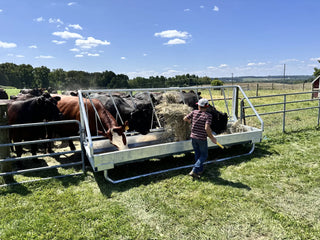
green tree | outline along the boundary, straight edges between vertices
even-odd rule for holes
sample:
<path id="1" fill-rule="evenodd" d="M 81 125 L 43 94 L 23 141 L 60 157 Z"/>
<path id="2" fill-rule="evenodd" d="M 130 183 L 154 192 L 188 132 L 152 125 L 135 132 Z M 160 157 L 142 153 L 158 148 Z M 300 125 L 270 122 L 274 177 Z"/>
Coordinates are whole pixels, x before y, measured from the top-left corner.
<path id="1" fill-rule="evenodd" d="M 118 74 L 120 75 L 117 75 L 113 78 L 112 79 L 108 86 L 108 88 L 124 88 L 124 89 L 128 88 L 129 84 L 128 83 L 129 79 L 127 75 L 122 74 Z"/>
<path id="2" fill-rule="evenodd" d="M 62 89 L 62 87 L 66 80 L 67 74 L 63 69 L 59 68 L 60 69 L 53 69 L 49 74 L 49 86 L 58 89 Z"/>
<path id="3" fill-rule="evenodd" d="M 0 84 L 8 86 L 21 87 L 20 85 L 20 81 L 18 73 L 18 65 L 11 63 L 4 63 L 0 65 L 1 80 L 4 81 Z"/>
<path id="4" fill-rule="evenodd" d="M 48 88 L 49 86 L 49 77 L 50 69 L 44 66 L 42 66 L 40 67 L 34 68 L 34 72 L 33 70 L 34 76 L 34 80 L 32 86 L 34 88 Z"/>
<path id="5" fill-rule="evenodd" d="M 313 75 L 316 77 L 320 75 L 320 68 L 316 68 L 315 66 Z M 320 63 L 320 60 L 317 61 Z"/>
<path id="6" fill-rule="evenodd" d="M 18 74 L 20 81 L 20 87 L 25 88 L 31 88 L 32 84 L 34 80 L 34 76 L 33 71 L 34 71 L 33 67 L 29 64 L 22 64 L 18 66 Z"/>

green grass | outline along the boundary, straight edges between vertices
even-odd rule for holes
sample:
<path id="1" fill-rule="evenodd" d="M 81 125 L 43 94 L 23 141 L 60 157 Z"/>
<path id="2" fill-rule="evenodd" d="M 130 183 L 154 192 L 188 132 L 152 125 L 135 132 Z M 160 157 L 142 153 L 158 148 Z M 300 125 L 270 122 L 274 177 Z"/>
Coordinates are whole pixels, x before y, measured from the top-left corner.
<path id="1" fill-rule="evenodd" d="M 20 89 L 12 88 L 6 88 L 5 90 L 8 95 L 9 98 L 11 95 L 17 95 L 20 91 Z"/>
<path id="2" fill-rule="evenodd" d="M 217 164 L 206 165 L 206 170 L 202 179 L 194 182 L 187 175 L 188 169 L 114 185 L 106 182 L 101 174 L 88 171 L 87 175 L 27 184 L 0 189 L 1 200 L 0 205 L 0 239 L 7 239 L 320 239 L 320 212 L 318 207 L 320 203 L 320 171 L 318 159 L 320 154 L 319 144 L 320 138 L 319 130 L 314 129 L 307 129 L 295 133 L 270 135 L 261 142 L 251 156 Z M 210 157 L 215 156 L 215 151 L 210 151 Z"/>
<path id="3" fill-rule="evenodd" d="M 190 169 L 181 170 L 113 185 L 105 181 L 101 172 L 97 173 L 88 170 L 86 175 L 56 179 L 8 187 L 0 188 L 0 239 L 166 239 L 311 239 L 320 239 L 320 182 L 319 149 L 320 135 L 316 123 L 317 111 L 294 112 L 288 118 L 287 133 L 282 133 L 282 119 L 275 115 L 264 116 L 265 130 L 262 142 L 258 144 L 252 155 L 214 164 L 206 165 L 202 179 L 194 181 L 187 175 Z M 150 170 L 159 165 L 165 167 L 175 161 L 193 162 L 191 153 L 180 157 L 171 157 L 161 161 L 155 159 L 151 162 L 136 163 L 112 170 L 110 174 L 115 179 L 128 175 L 138 173 L 141 169 Z M 209 159 L 247 152 L 248 145 L 240 145 L 224 150 L 210 150 Z M 73 169 L 62 169 L 66 174 Z"/>

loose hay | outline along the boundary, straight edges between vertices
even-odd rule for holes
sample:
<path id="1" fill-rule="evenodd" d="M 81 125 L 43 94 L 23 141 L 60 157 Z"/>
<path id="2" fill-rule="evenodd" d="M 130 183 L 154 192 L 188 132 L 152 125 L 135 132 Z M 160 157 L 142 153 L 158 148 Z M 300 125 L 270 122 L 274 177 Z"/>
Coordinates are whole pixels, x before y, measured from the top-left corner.
<path id="1" fill-rule="evenodd" d="M 228 125 L 228 128 L 226 134 L 230 134 L 237 133 L 246 132 L 248 131 L 246 127 L 240 123 L 240 120 L 237 121 L 233 123 Z"/>
<path id="2" fill-rule="evenodd" d="M 177 101 L 179 101 L 179 95 L 175 93 L 164 93 L 163 102 L 156 106 L 156 110 L 163 118 L 165 131 L 164 138 L 170 141 L 181 141 L 189 139 L 191 131 L 191 127 L 189 123 L 183 121 L 184 116 L 185 116 L 192 111 L 192 108 L 184 104 L 178 104 Z"/>

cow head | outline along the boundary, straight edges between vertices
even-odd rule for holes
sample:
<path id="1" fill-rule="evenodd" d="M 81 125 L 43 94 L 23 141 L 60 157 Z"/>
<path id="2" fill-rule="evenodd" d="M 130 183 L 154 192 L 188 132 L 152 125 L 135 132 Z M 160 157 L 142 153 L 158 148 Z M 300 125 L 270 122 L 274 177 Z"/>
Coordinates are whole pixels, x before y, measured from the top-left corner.
<path id="1" fill-rule="evenodd" d="M 129 123 L 130 130 L 134 130 L 144 135 L 149 133 L 150 131 L 152 118 L 152 114 L 153 114 L 152 110 L 146 109 L 136 109 L 135 111 L 131 112 L 131 115 Z"/>
<path id="2" fill-rule="evenodd" d="M 211 105 L 207 108 L 207 112 L 211 114 L 212 116 L 212 120 L 211 127 L 212 131 L 216 133 L 216 134 L 220 134 L 227 130 L 228 117 L 227 113 L 224 113 L 219 111 L 214 107 L 211 106 Z"/>
<path id="3" fill-rule="evenodd" d="M 43 95 L 37 98 L 37 104 L 41 113 L 41 114 L 46 121 L 52 121 L 60 120 L 62 119 L 62 115 L 57 106 L 57 102 L 61 99 L 59 96 L 53 97 L 48 93 L 44 93 Z"/>
<path id="4" fill-rule="evenodd" d="M 109 139 L 111 144 L 112 144 L 118 148 L 118 150 L 121 150 L 128 149 L 128 145 L 126 137 L 124 133 L 128 126 L 128 125 L 127 121 L 123 126 L 116 126 L 112 128 L 107 130 L 107 132 L 103 132 L 99 130 L 98 129 L 98 133 L 104 136 Z"/>

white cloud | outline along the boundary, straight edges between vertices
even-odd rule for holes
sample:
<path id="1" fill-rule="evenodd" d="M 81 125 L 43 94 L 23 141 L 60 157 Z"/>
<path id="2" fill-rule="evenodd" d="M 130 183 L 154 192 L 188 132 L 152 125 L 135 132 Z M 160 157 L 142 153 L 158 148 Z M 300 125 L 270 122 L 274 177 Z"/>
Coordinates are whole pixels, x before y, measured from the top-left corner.
<path id="1" fill-rule="evenodd" d="M 92 57 L 100 56 L 100 54 L 96 53 L 95 54 L 89 53 L 88 52 L 88 56 L 94 56 Z"/>
<path id="2" fill-rule="evenodd" d="M 148 55 L 149 54 L 145 53 L 143 55 L 144 57 Z"/>
<path id="3" fill-rule="evenodd" d="M 69 6 L 76 5 L 76 2 L 69 2 L 67 5 Z"/>
<path id="4" fill-rule="evenodd" d="M 55 57 L 51 56 L 47 56 L 41 55 L 34 58 L 41 59 L 51 59 Z"/>
<path id="5" fill-rule="evenodd" d="M 68 26 L 75 29 L 80 30 L 84 29 L 78 24 L 69 24 Z"/>
<path id="6" fill-rule="evenodd" d="M 77 39 L 76 42 L 76 46 L 80 47 L 81 48 L 88 49 L 92 49 L 90 48 L 96 47 L 100 45 L 111 45 L 109 44 L 111 43 L 106 40 L 104 41 L 96 39 L 92 37 L 88 37 L 87 39 Z"/>
<path id="7" fill-rule="evenodd" d="M 24 58 L 26 56 L 22 55 L 16 55 L 17 58 Z"/>
<path id="8" fill-rule="evenodd" d="M 219 11 L 219 8 L 216 6 L 214 6 L 213 11 Z"/>
<path id="9" fill-rule="evenodd" d="M 320 57 L 316 58 L 310 58 L 310 61 L 319 61 L 320 59 Z"/>
<path id="10" fill-rule="evenodd" d="M 55 32 L 51 34 L 57 36 L 58 36 L 64 39 L 75 38 L 83 38 L 80 34 L 76 33 L 68 32 L 69 31 L 65 31 L 61 32 Z"/>
<path id="11" fill-rule="evenodd" d="M 80 58 L 84 56 L 85 55 L 80 54 L 76 54 L 78 55 L 75 55 L 75 57 Z"/>
<path id="12" fill-rule="evenodd" d="M 164 38 L 188 38 L 192 36 L 187 32 L 185 31 L 183 32 L 175 30 L 168 30 L 160 32 L 154 34 L 154 36 Z"/>
<path id="13" fill-rule="evenodd" d="M 192 10 L 190 9 L 184 9 L 184 12 L 188 12 Z"/>
<path id="14" fill-rule="evenodd" d="M 28 48 L 36 49 L 38 47 L 35 45 L 30 45 Z"/>
<path id="15" fill-rule="evenodd" d="M 229 66 L 226 64 L 221 64 L 220 63 L 219 68 L 224 68 Z"/>
<path id="16" fill-rule="evenodd" d="M 42 22 L 46 20 L 41 16 L 42 17 L 39 17 L 35 19 L 32 19 L 37 22 Z"/>
<path id="17" fill-rule="evenodd" d="M 206 68 L 210 69 L 208 70 L 216 70 L 217 68 L 218 67 L 210 66 Z"/>
<path id="18" fill-rule="evenodd" d="M 186 41 L 182 39 L 177 38 L 169 40 L 166 44 L 165 42 L 164 45 L 170 45 L 185 44 L 186 42 Z"/>
<path id="19" fill-rule="evenodd" d="M 121 57 L 121 60 L 126 60 L 126 57 Z"/>
<path id="20" fill-rule="evenodd" d="M 161 76 L 168 77 L 174 77 L 174 76 L 182 74 L 182 73 L 183 72 L 172 69 L 167 70 L 166 72 L 162 72 L 161 75 Z"/>
<path id="21" fill-rule="evenodd" d="M 12 43 L 4 42 L 0 41 L 0 48 L 14 48 L 18 46 L 14 43 Z"/>
<path id="22" fill-rule="evenodd" d="M 0 8 L 0 13 L 3 12 L 2 8 L 1 10 Z"/>
<path id="23" fill-rule="evenodd" d="M 204 9 L 204 6 L 202 5 L 201 4 L 200 8 Z"/>
<path id="24" fill-rule="evenodd" d="M 58 45 L 60 45 L 66 43 L 66 41 L 64 41 L 52 40 L 52 42 Z"/>
<path id="25" fill-rule="evenodd" d="M 255 62 L 251 62 L 246 65 L 248 66 L 260 66 L 265 65 L 267 64 L 263 62 L 253 63 Z"/>
<path id="26" fill-rule="evenodd" d="M 73 49 L 69 49 L 69 51 L 75 52 L 79 52 L 80 50 L 76 48 L 71 48 Z"/>
<path id="27" fill-rule="evenodd" d="M 49 23 L 57 23 L 63 25 L 64 24 L 63 21 L 58 18 L 59 19 L 55 19 L 51 18 L 49 19 Z"/>

